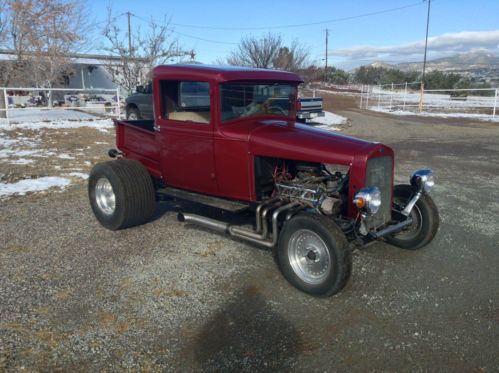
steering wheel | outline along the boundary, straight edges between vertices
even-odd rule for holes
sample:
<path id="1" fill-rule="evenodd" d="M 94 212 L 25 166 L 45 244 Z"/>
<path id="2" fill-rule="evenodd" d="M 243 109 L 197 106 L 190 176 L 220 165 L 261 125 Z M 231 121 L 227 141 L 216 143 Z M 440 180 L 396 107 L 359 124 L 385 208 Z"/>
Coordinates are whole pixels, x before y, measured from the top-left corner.
<path id="1" fill-rule="evenodd" d="M 275 114 L 286 115 L 286 113 L 281 107 L 275 106 L 270 106 L 267 111 L 268 113 Z"/>

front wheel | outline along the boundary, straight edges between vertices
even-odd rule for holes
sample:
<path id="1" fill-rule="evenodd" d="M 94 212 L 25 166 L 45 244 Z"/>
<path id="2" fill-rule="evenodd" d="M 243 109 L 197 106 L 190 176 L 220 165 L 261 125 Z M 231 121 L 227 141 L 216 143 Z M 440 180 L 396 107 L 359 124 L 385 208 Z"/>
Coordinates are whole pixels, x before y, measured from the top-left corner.
<path id="1" fill-rule="evenodd" d="M 424 247 L 434 239 L 439 227 L 439 215 L 438 210 L 432 198 L 427 194 L 423 194 L 417 202 L 411 212 L 413 223 L 399 232 L 387 237 L 386 241 L 393 245 L 404 249 L 415 250 Z M 406 204 L 415 193 L 414 189 L 409 185 L 398 185 L 394 187 L 393 201 L 395 209 L 400 211 L 404 208 Z"/>
<path id="2" fill-rule="evenodd" d="M 347 248 L 348 243 L 341 229 L 331 220 L 323 216 L 302 213 L 286 222 L 280 234 L 277 251 L 277 261 L 284 276 L 293 286 L 307 293 L 318 296 L 330 296 L 338 292 L 346 285 L 351 273 L 352 262 L 350 253 Z"/>

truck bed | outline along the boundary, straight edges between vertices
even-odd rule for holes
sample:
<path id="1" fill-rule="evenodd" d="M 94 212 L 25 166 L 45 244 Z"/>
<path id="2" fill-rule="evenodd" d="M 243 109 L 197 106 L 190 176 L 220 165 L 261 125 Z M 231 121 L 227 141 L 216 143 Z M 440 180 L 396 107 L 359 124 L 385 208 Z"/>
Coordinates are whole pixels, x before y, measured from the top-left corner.
<path id="1" fill-rule="evenodd" d="M 115 120 L 116 130 L 116 147 L 129 159 L 136 159 L 146 166 L 152 175 L 157 176 L 161 176 L 160 167 L 160 149 L 159 144 L 156 138 L 156 132 L 154 129 L 154 120 L 141 120 L 135 121 Z"/>

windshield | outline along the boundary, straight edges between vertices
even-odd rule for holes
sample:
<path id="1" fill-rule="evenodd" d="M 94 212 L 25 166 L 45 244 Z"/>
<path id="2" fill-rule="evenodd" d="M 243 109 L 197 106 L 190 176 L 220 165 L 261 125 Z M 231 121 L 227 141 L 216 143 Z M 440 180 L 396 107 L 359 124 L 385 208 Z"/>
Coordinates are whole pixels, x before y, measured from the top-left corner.
<path id="1" fill-rule="evenodd" d="M 222 121 L 226 121 L 238 118 L 271 114 L 285 116 L 289 116 L 294 109 L 294 100 L 296 87 L 292 85 L 275 83 L 271 84 L 235 83 L 226 83 L 220 85 L 221 103 L 221 117 Z"/>

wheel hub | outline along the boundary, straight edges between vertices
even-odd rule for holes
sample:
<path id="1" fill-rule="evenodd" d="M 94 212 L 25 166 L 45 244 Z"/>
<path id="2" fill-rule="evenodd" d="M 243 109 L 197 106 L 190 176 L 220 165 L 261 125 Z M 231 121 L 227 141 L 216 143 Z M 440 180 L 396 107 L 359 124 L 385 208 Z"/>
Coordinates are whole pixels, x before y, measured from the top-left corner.
<path id="1" fill-rule="evenodd" d="M 291 267 L 297 276 L 303 281 L 310 284 L 316 284 L 320 283 L 326 279 L 329 273 L 331 266 L 331 259 L 328 247 L 319 235 L 312 231 L 307 229 L 300 229 L 293 233 L 288 244 L 288 255 Z"/>
<path id="2" fill-rule="evenodd" d="M 317 261 L 318 260 L 317 257 L 318 255 L 316 251 L 315 252 L 313 248 L 309 248 L 306 250 L 309 250 L 307 254 L 306 255 L 307 259 L 308 259 L 313 262 Z"/>
<path id="3" fill-rule="evenodd" d="M 115 211 L 116 203 L 116 198 L 111 184 L 109 180 L 105 177 L 101 177 L 97 182 L 95 188 L 95 197 L 96 203 L 98 207 L 103 213 L 107 215 L 111 215 Z"/>

